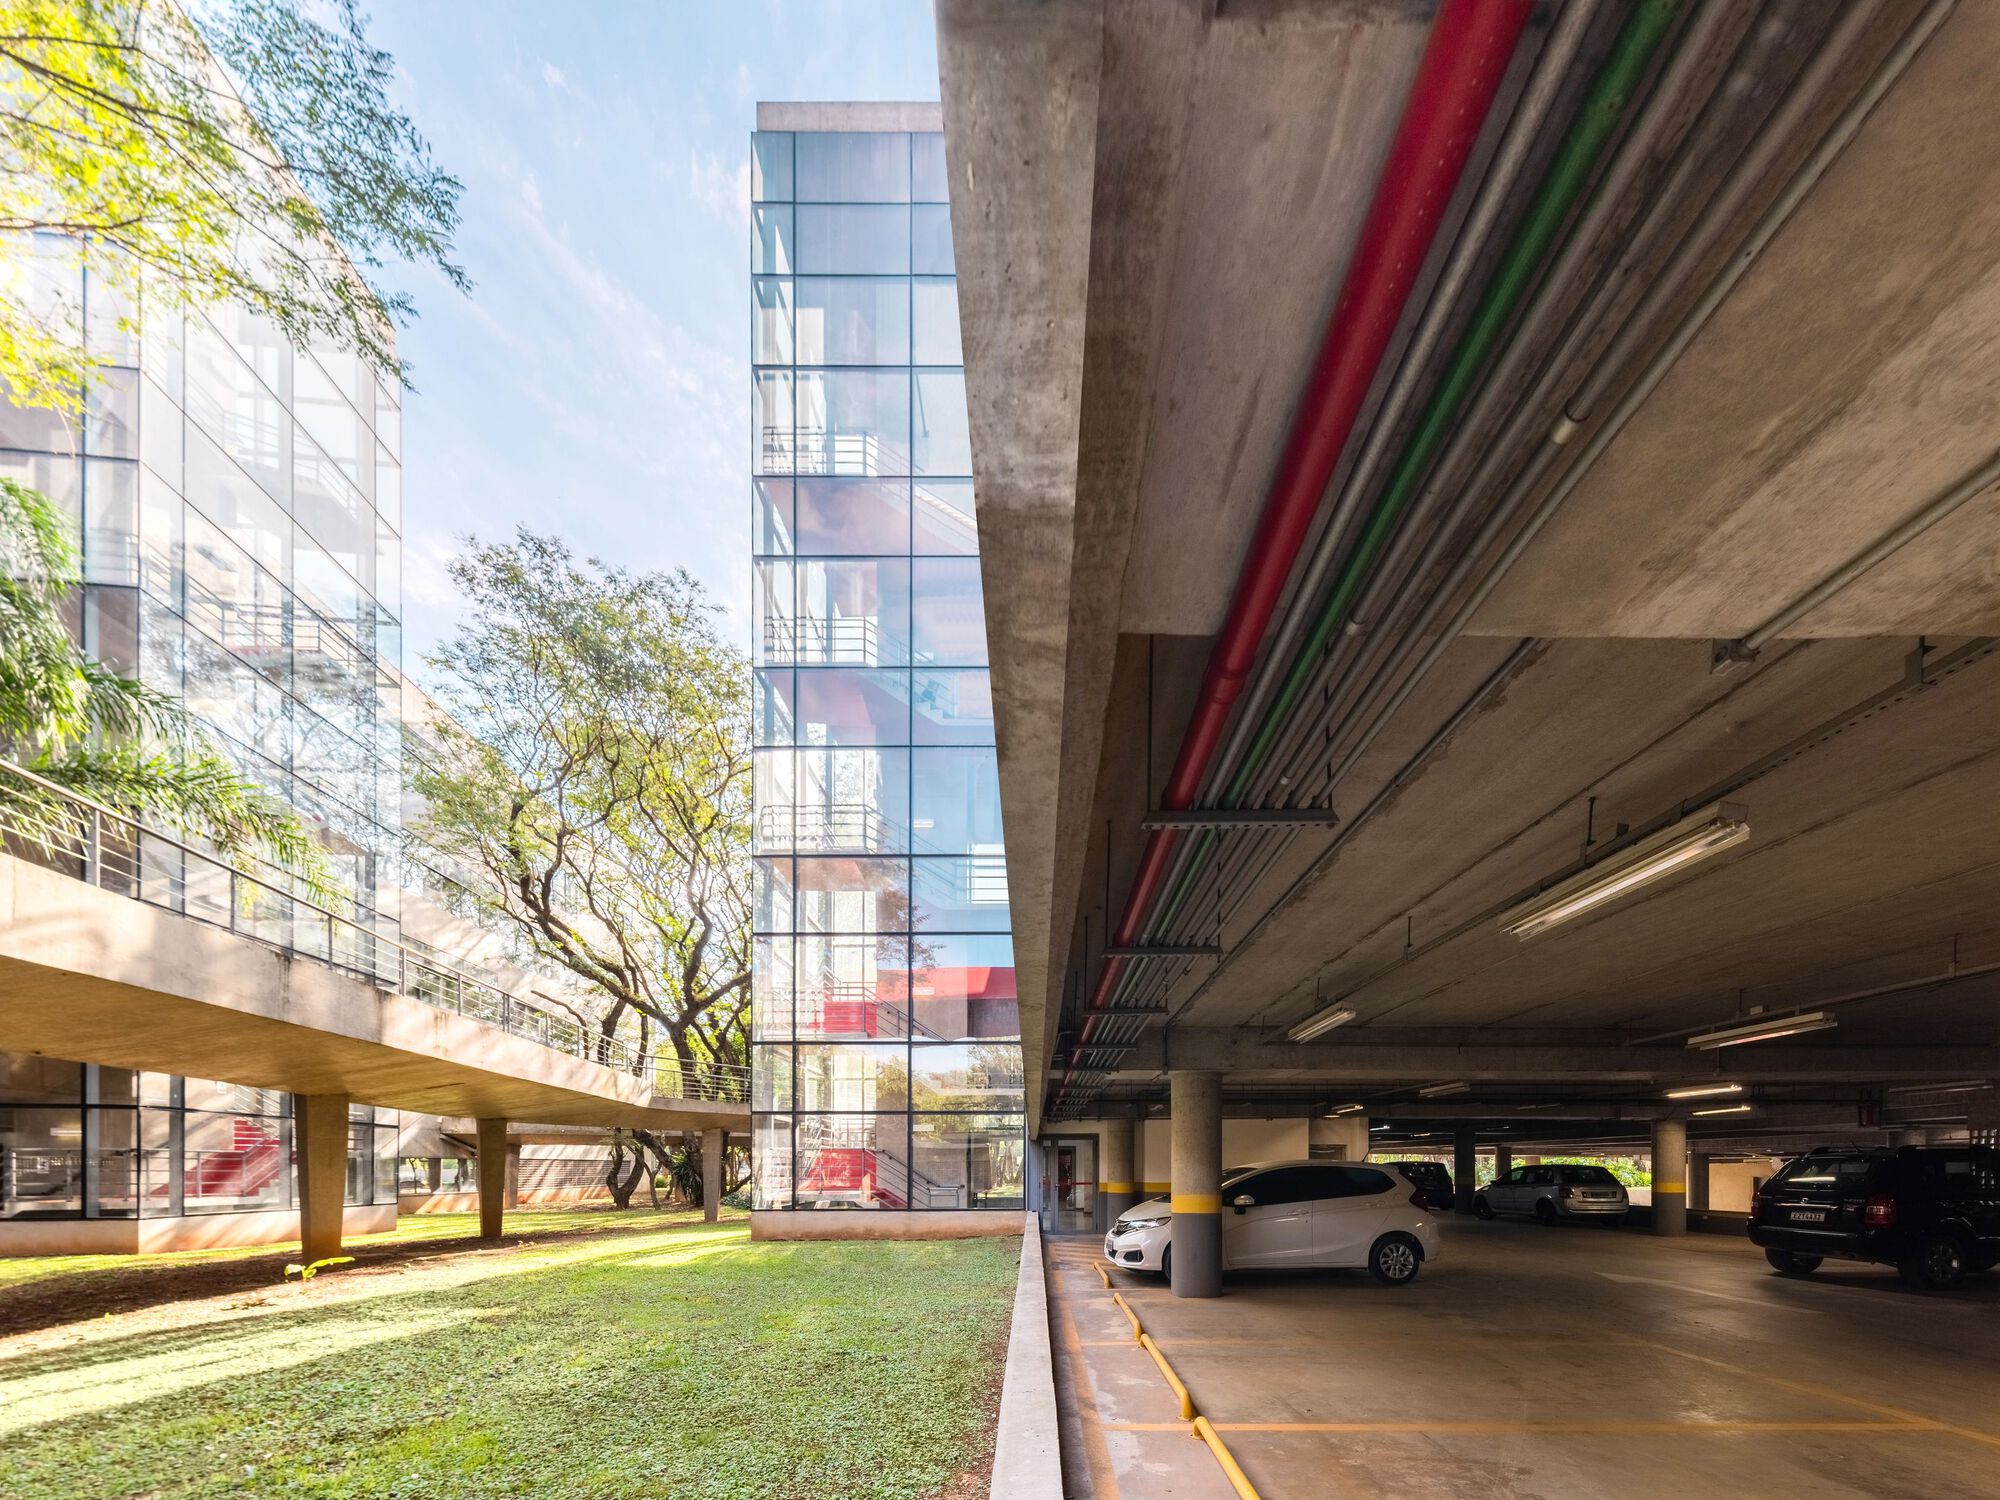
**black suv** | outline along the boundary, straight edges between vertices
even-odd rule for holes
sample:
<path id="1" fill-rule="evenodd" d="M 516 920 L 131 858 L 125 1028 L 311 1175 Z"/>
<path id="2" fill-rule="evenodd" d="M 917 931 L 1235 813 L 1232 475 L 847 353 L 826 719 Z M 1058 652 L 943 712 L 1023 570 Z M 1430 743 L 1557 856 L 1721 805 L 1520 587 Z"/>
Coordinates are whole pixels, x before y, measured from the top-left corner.
<path id="1" fill-rule="evenodd" d="M 1779 1272 L 1809 1274 L 1827 1257 L 1895 1265 L 1909 1285 L 1940 1290 L 1956 1286 L 1969 1270 L 1987 1270 L 2000 1263 L 2000 1149 L 1972 1145 L 1963 1148 L 1817 1149 L 1791 1163 L 1759 1188 L 1751 1208 L 1748 1235 Z"/>
<path id="2" fill-rule="evenodd" d="M 1388 1163 L 1418 1190 L 1424 1206 L 1435 1211 L 1448 1212 L 1454 1208 L 1454 1184 L 1448 1169 L 1440 1162 L 1413 1160 Z"/>

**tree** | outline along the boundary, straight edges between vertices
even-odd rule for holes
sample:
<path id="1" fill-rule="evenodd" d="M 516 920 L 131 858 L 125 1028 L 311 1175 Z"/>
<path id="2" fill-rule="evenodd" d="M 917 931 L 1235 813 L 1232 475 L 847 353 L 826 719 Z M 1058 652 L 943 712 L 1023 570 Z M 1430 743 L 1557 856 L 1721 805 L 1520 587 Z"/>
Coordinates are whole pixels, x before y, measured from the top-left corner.
<path id="1" fill-rule="evenodd" d="M 0 750 L 45 780 L 128 813 L 149 813 L 179 831 L 202 837 L 227 854 L 259 851 L 302 877 L 309 893 L 323 900 L 329 894 L 327 868 L 309 833 L 289 808 L 237 772 L 181 703 L 84 656 L 67 627 L 63 606 L 83 581 L 69 521 L 42 496 L 10 480 L 0 478 Z M 50 852 L 67 854 L 76 848 L 80 830 L 63 802 L 17 779 L 0 777 L 0 819 Z"/>
<path id="2" fill-rule="evenodd" d="M 635 1028 L 643 1050 L 669 1049 L 684 1063 L 747 1058 L 749 777 L 747 668 L 740 653 L 721 640 L 701 584 L 684 571 L 635 573 L 575 557 L 562 541 L 522 531 L 508 545 L 471 543 L 450 571 L 465 610 L 456 633 L 427 659 L 444 716 L 406 758 L 412 790 L 427 809 L 409 831 L 473 877 L 456 895 L 509 923 L 535 952 L 588 981 L 605 1000 L 597 1025 L 606 1041 Z"/>
<path id="3" fill-rule="evenodd" d="M 387 98 L 394 59 L 369 45 L 355 0 L 325 0 L 323 25 L 294 0 L 220 0 L 202 8 L 199 28 L 170 0 L 0 0 L 0 229 L 58 235 L 70 240 L 97 276 L 138 308 L 141 288 L 151 305 L 238 303 L 264 315 L 297 347 L 323 341 L 359 353 L 387 377 L 402 379 L 390 322 L 414 312 L 409 295 L 372 285 L 354 267 L 379 270 L 388 258 L 430 266 L 463 291 L 470 281 L 450 256 L 460 183 L 433 164 L 427 142 Z M 69 308 L 48 316 L 17 285 L 0 293 L 0 372 L 18 402 L 74 411 L 89 363 Z"/>

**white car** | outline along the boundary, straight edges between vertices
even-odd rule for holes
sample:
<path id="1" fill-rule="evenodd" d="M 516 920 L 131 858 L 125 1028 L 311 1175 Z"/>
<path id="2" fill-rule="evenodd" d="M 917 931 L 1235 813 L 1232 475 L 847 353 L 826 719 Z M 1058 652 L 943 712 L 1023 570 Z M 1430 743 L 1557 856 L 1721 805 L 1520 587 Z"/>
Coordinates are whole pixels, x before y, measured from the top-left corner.
<path id="1" fill-rule="evenodd" d="M 1394 1172 L 1373 1166 L 1312 1161 L 1278 1161 L 1230 1169 L 1221 1183 L 1223 1269 L 1366 1268 L 1385 1284 L 1402 1285 L 1414 1279 L 1422 1263 L 1438 1255 L 1438 1233 L 1418 1191 Z M 1121 1268 L 1169 1273 L 1171 1258 L 1171 1205 L 1164 1196 L 1136 1204 L 1121 1215 L 1104 1241 L 1105 1260 Z"/>
<path id="2" fill-rule="evenodd" d="M 1474 1200 L 1475 1213 L 1484 1220 L 1501 1215 L 1530 1215 L 1546 1225 L 1573 1219 L 1615 1224 L 1622 1221 L 1630 1206 L 1627 1191 L 1606 1167 L 1591 1164 L 1549 1163 L 1516 1167 L 1479 1191 Z"/>

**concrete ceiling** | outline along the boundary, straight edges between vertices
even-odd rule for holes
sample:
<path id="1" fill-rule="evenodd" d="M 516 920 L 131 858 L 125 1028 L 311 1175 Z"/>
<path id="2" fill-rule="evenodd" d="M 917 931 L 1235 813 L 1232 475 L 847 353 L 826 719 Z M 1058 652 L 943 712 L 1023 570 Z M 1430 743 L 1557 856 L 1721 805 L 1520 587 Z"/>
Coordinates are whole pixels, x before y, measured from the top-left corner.
<path id="1" fill-rule="evenodd" d="M 1504 684 L 1365 821 L 1296 838 L 1265 862 L 1218 933 L 1226 960 L 1187 965 L 1164 1035 L 1283 1025 L 1341 996 L 1369 1027 L 1612 1028 L 1639 1036 L 2000 959 L 2000 655 L 1899 693 L 1921 636 L 1930 668 L 2000 621 L 2000 501 L 1979 497 L 1806 618 L 1743 672 L 1711 673 L 1709 640 L 1752 631 L 2000 447 L 2000 124 L 1986 82 L 2000 56 L 2000 9 L 1959 6 L 1765 254 L 1344 782 L 1336 806 L 1348 817 L 1394 780 L 1463 700 L 1527 639 Z M 1085 979 L 1134 866 L 1143 815 L 1176 749 L 1191 696 L 1429 21 L 1428 5 L 1173 5 L 946 0 L 940 36 L 1001 759 L 1033 1094 L 1061 1021 L 1067 979 Z M 1696 872 L 1525 945 L 1498 931 L 1496 912 L 1577 861 L 1591 797 L 1596 831 L 1651 822 L 1734 780 L 1753 838 Z M 1950 1005 L 1909 997 L 1854 1007 L 1832 1044 L 2000 1042 L 1992 996 L 1960 994 Z"/>

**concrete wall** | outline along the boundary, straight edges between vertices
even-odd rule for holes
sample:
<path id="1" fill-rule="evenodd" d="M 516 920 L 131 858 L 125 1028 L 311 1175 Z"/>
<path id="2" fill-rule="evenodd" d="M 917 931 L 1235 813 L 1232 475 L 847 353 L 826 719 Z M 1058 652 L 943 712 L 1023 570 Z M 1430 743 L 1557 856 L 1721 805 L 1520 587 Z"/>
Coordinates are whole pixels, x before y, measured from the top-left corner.
<path id="1" fill-rule="evenodd" d="M 751 1213 L 751 1236 L 757 1240 L 916 1240 L 1022 1235 L 1025 1215 L 1018 1209 L 905 1212 L 889 1210 L 770 1210 Z"/>
<path id="2" fill-rule="evenodd" d="M 299 1215 L 295 1209 L 132 1220 L 11 1220 L 0 1223 L 0 1258 L 57 1255 L 159 1253 L 251 1245 L 280 1244 L 300 1238 Z M 397 1209 L 392 1205 L 348 1206 L 343 1215 L 344 1232 L 349 1236 L 387 1232 L 396 1226 Z"/>
<path id="3" fill-rule="evenodd" d="M 1755 1183 L 1774 1176 L 1782 1164 L 1776 1159 L 1767 1158 L 1742 1162 L 1711 1162 L 1709 1170 L 1709 1185 L 1708 1210 L 1720 1212 L 1748 1213 Z"/>
<path id="4" fill-rule="evenodd" d="M 1225 1168 L 1264 1160 L 1305 1159 L 1309 1154 L 1310 1122 L 1304 1117 L 1257 1119 L 1225 1118 L 1222 1123 L 1222 1157 Z M 1171 1171 L 1171 1122 L 1163 1117 L 1145 1121 L 1140 1146 L 1138 1168 L 1147 1193 L 1162 1193 L 1169 1190 Z"/>

